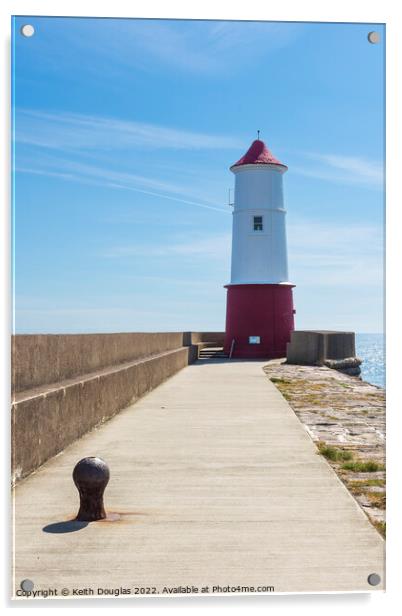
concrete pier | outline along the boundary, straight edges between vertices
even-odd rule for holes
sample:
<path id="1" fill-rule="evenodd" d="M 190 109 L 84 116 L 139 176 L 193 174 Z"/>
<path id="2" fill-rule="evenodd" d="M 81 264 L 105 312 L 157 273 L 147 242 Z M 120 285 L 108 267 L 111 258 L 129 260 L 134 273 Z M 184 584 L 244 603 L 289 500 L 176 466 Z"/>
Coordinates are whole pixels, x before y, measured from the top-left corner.
<path id="1" fill-rule="evenodd" d="M 15 491 L 15 592 L 25 578 L 33 581 L 35 589 L 66 589 L 72 598 L 76 589 L 93 589 L 96 597 L 99 589 L 120 589 L 150 588 L 150 594 L 181 586 L 210 587 L 273 587 L 276 592 L 367 591 L 384 589 L 384 542 L 326 461 L 317 454 L 316 447 L 289 405 L 263 372 L 263 362 L 208 360 L 188 366 L 105 424 L 82 437 L 19 484 Z M 106 512 L 120 514 L 120 519 L 87 523 L 72 522 L 77 510 L 78 495 L 70 474 L 77 461 L 86 456 L 99 456 L 110 466 L 110 480 L 104 495 Z M 373 573 L 380 574 L 382 582 L 373 588 L 366 579 Z"/>

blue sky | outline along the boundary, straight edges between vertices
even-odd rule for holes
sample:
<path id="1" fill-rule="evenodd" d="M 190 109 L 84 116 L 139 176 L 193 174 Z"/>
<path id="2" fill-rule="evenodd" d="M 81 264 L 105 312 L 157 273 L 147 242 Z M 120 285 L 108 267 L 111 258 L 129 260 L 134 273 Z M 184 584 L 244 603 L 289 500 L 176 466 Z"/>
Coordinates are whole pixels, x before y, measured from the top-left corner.
<path id="1" fill-rule="evenodd" d="M 362 332 L 381 332 L 383 319 L 384 131 L 384 28 L 380 25 L 54 18 L 14 18 L 13 62 L 15 147 L 14 152 L 14 254 L 15 329 L 17 333 L 206 330 L 224 330 L 226 285 L 230 276 L 231 209 L 226 204 L 234 178 L 228 167 L 247 150 L 258 129 L 273 154 L 290 167 L 284 178 L 288 231 L 289 269 L 294 288 L 297 328 L 347 329 Z M 18 31 L 23 23 L 32 23 L 37 31 L 32 38 L 23 38 Z M 366 33 L 374 29 L 381 33 L 382 44 L 370 45 Z"/>

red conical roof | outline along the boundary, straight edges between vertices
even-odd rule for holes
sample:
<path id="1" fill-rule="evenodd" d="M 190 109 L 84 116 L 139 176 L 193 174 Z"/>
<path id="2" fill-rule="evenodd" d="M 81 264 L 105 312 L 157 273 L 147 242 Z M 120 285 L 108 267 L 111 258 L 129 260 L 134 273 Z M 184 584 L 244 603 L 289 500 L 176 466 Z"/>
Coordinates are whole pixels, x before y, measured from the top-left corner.
<path id="1" fill-rule="evenodd" d="M 256 139 L 251 145 L 247 152 L 235 163 L 231 167 L 231 168 L 243 165 L 254 164 L 270 164 L 279 165 L 283 167 L 288 168 L 286 166 L 274 157 L 267 147 L 263 141 Z"/>

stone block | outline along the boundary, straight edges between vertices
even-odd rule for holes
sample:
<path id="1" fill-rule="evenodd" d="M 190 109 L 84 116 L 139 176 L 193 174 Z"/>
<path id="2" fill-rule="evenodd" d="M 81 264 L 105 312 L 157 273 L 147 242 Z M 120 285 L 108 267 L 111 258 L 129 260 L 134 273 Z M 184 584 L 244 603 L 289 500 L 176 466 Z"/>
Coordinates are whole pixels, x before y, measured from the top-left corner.
<path id="1" fill-rule="evenodd" d="M 324 365 L 326 359 L 337 360 L 341 360 L 347 358 L 355 357 L 355 336 L 354 332 L 344 332 L 320 330 L 294 330 L 291 335 L 291 340 L 287 345 L 287 362 L 291 364 Z"/>

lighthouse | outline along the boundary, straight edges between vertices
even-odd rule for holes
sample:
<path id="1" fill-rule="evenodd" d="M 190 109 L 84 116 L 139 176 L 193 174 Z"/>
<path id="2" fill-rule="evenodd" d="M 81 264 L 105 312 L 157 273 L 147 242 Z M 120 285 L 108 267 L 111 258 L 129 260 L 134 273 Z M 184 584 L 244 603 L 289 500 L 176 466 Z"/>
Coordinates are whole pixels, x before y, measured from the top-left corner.
<path id="1" fill-rule="evenodd" d="M 286 345 L 294 328 L 294 314 L 292 290 L 294 286 L 288 279 L 286 228 L 286 214 L 283 195 L 283 176 L 288 167 L 274 157 L 262 140 L 256 139 L 243 157 L 230 167 L 235 176 L 235 186 L 233 210 L 231 280 L 227 286 L 227 307 L 224 351 L 235 358 L 277 358 L 286 356 Z"/>

